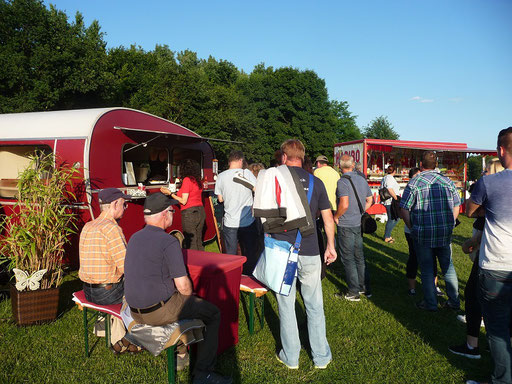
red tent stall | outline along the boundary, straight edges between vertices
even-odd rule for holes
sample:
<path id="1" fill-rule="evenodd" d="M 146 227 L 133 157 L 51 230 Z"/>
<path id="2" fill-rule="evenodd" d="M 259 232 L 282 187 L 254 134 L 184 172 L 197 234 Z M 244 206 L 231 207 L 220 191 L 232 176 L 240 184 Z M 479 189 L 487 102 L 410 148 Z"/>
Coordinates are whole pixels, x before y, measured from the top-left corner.
<path id="1" fill-rule="evenodd" d="M 357 165 L 365 175 L 372 190 L 376 202 L 379 203 L 378 189 L 385 170 L 390 165 L 396 166 L 396 178 L 402 190 L 409 180 L 408 175 L 409 170 L 414 167 L 419 167 L 422 155 L 426 151 L 435 151 L 438 156 L 438 168 L 440 172 L 451 179 L 460 191 L 462 201 L 464 202 L 466 197 L 467 173 L 467 159 L 469 154 L 487 155 L 496 156 L 496 150 L 474 149 L 468 148 L 466 143 L 431 142 L 421 141 L 387 140 L 374 139 L 362 139 L 353 141 L 334 144 L 334 165 L 339 168 L 341 156 L 346 153 L 352 155 Z M 376 204 L 367 211 L 371 214 L 385 214 L 385 207 L 381 204 Z M 460 207 L 464 212 L 464 203 Z"/>

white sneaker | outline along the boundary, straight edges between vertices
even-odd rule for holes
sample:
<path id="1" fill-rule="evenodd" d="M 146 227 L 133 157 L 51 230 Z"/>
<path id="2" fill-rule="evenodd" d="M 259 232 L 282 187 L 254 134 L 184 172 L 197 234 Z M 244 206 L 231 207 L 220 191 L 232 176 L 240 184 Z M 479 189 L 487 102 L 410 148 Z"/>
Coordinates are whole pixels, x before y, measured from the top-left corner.
<path id="1" fill-rule="evenodd" d="M 283 361 L 280 358 L 278 354 L 275 355 L 277 360 L 284 365 L 289 369 L 294 369 L 294 370 L 299 368 L 297 364 L 297 366 L 291 366 L 287 364 Z"/>
<path id="2" fill-rule="evenodd" d="M 331 360 L 325 364 L 321 365 L 319 365 L 315 364 L 315 369 L 326 369 L 329 364 L 330 364 Z"/>

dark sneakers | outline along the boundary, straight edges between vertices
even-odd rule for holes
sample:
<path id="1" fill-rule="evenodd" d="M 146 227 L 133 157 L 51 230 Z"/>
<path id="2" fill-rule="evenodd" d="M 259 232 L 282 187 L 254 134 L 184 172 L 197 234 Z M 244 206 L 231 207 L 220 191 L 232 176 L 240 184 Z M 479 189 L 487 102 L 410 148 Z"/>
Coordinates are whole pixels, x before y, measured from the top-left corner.
<path id="1" fill-rule="evenodd" d="M 455 311 L 459 311 L 460 309 L 460 305 L 454 305 L 452 304 L 448 301 L 447 301 L 443 304 L 443 308 L 451 309 Z"/>
<path id="2" fill-rule="evenodd" d="M 425 301 L 421 301 L 416 303 L 416 307 L 419 309 L 432 312 L 437 312 L 437 307 L 433 308 L 427 307 L 427 303 L 426 305 Z"/>
<path id="3" fill-rule="evenodd" d="M 213 372 L 208 373 L 210 374 L 205 374 L 200 376 L 196 375 L 193 380 L 192 384 L 232 384 L 232 381 L 233 382 L 231 377 L 225 377 Z"/>
<path id="4" fill-rule="evenodd" d="M 461 345 L 451 346 L 448 348 L 450 352 L 462 356 L 472 359 L 480 359 L 481 357 L 478 347 L 471 349 L 469 349 L 466 343 L 465 343 Z"/>

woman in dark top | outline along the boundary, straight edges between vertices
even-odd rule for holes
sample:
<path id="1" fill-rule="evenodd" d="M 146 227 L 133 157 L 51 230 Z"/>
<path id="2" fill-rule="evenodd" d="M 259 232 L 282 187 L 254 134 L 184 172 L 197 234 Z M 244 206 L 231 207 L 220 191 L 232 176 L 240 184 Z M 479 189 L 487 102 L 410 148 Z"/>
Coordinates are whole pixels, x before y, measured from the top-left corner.
<path id="1" fill-rule="evenodd" d="M 187 159 L 180 164 L 180 176 L 183 178 L 180 190 L 176 193 L 172 193 L 166 188 L 160 189 L 163 193 L 169 195 L 174 199 L 178 200 L 181 206 L 181 214 L 183 233 L 185 237 L 183 245 L 184 249 L 204 250 L 202 240 L 202 236 L 205 219 L 205 211 L 202 202 L 202 195 L 201 172 L 199 164 L 193 160 Z"/>

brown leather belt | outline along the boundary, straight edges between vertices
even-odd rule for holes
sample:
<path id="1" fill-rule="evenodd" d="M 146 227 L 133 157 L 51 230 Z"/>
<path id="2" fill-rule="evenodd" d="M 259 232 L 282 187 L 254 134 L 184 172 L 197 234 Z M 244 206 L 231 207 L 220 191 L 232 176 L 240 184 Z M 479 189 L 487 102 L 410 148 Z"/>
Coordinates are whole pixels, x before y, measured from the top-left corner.
<path id="1" fill-rule="evenodd" d="M 130 310 L 136 313 L 143 314 L 145 314 L 153 312 L 158 309 L 164 306 L 164 305 L 170 298 L 164 301 L 161 301 L 158 303 L 150 307 L 144 308 L 138 309 L 140 308 L 135 308 L 130 306 Z"/>
<path id="2" fill-rule="evenodd" d="M 93 284 L 85 282 L 83 282 L 84 285 L 91 288 L 104 288 L 108 290 L 109 290 L 112 288 L 113 284 L 111 283 Z"/>

